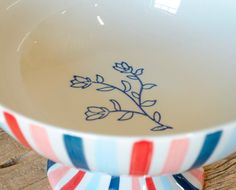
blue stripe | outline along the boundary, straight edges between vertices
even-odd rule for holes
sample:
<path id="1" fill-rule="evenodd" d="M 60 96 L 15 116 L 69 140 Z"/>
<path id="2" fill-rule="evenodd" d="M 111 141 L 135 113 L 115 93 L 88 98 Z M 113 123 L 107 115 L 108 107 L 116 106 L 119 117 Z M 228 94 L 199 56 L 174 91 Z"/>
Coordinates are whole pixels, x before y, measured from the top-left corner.
<path id="1" fill-rule="evenodd" d="M 111 181 L 109 186 L 109 190 L 119 190 L 120 177 L 112 176 Z"/>
<path id="2" fill-rule="evenodd" d="M 173 189 L 173 188 L 168 178 L 169 177 L 163 176 L 161 176 L 159 177 L 161 182 L 164 189 L 169 190 Z"/>
<path id="3" fill-rule="evenodd" d="M 232 128 L 231 134 L 226 143 L 225 144 L 225 145 L 222 151 L 217 157 L 217 159 L 222 159 L 222 158 L 227 156 L 231 154 L 236 151 L 236 126 L 233 130 Z"/>
<path id="4" fill-rule="evenodd" d="M 56 164 L 56 163 L 50 160 L 48 160 L 47 163 L 47 170 L 49 170 L 52 166 Z"/>
<path id="5" fill-rule="evenodd" d="M 196 168 L 201 166 L 207 161 L 214 151 L 218 144 L 222 135 L 222 131 L 220 131 L 210 134 L 208 134 L 205 139 L 201 150 L 199 155 L 198 156 L 196 160 L 192 166 L 192 168 Z"/>
<path id="6" fill-rule="evenodd" d="M 103 175 L 98 173 L 94 174 L 94 175 L 90 181 L 86 188 L 86 190 L 97 190 L 99 188 L 99 184 L 101 179 Z"/>
<path id="7" fill-rule="evenodd" d="M 68 135 L 64 135 L 64 141 L 65 147 L 71 161 L 75 167 L 83 169 L 89 170 L 89 169 L 84 153 L 83 140 L 81 138 Z"/>
<path id="8" fill-rule="evenodd" d="M 188 181 L 183 175 L 179 174 L 175 175 L 173 175 L 173 177 L 179 186 L 180 186 L 185 190 L 199 190 L 199 189 L 192 185 L 191 182 Z"/>
<path id="9" fill-rule="evenodd" d="M 117 158 L 116 143 L 109 141 L 100 140 L 95 142 L 95 153 L 96 169 L 101 172 L 108 172 L 114 174 L 118 174 L 118 167 Z"/>

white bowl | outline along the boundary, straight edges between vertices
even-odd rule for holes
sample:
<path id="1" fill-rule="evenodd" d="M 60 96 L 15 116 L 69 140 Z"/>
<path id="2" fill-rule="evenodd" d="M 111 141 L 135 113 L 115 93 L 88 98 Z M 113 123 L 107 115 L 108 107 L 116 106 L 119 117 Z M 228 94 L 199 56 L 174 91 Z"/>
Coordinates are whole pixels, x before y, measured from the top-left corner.
<path id="1" fill-rule="evenodd" d="M 162 175 L 179 173 L 211 163 L 233 153 L 236 148 L 236 115 L 236 95 L 235 80 L 236 58 L 235 20 L 236 3 L 232 1 L 200 1 L 160 0 L 152 1 L 144 0 L 96 1 L 72 0 L 42 1 L 30 0 L 6 1 L 0 1 L 0 122 L 3 129 L 25 146 L 32 148 L 40 154 L 54 161 L 85 170 L 102 172 L 112 175 Z"/>

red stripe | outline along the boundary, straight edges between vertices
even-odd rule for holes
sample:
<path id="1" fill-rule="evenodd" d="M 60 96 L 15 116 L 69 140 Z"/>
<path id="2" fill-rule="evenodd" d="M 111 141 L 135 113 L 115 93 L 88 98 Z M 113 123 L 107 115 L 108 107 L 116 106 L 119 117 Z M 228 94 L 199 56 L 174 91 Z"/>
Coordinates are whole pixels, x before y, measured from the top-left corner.
<path id="1" fill-rule="evenodd" d="M 164 167 L 161 173 L 161 174 L 174 173 L 178 172 L 181 168 L 183 162 L 184 162 L 187 152 L 188 151 L 190 142 L 188 138 L 183 139 L 173 140 L 169 149 L 168 156 L 165 163 Z"/>
<path id="2" fill-rule="evenodd" d="M 70 169 L 69 167 L 65 166 L 61 166 L 61 167 L 55 170 L 51 171 L 49 169 L 48 176 L 48 177 L 51 187 L 52 185 L 53 190 L 59 182 L 65 175 Z"/>
<path id="3" fill-rule="evenodd" d="M 191 172 L 190 173 L 202 184 L 204 183 L 204 170 L 202 169 L 194 169 L 189 171 Z"/>
<path id="4" fill-rule="evenodd" d="M 56 162 L 60 162 L 59 161 L 51 145 L 48 134 L 46 129 L 40 127 L 33 125 L 35 126 L 30 126 L 29 130 L 32 138 L 33 138 L 34 142 L 37 146 L 41 152 L 45 157 L 49 158 L 54 161 Z"/>
<path id="5" fill-rule="evenodd" d="M 157 190 L 153 181 L 151 177 L 147 177 L 145 180 L 146 182 L 147 190 Z"/>
<path id="6" fill-rule="evenodd" d="M 23 135 L 23 133 L 22 133 L 20 128 L 17 122 L 17 121 L 14 116 L 8 113 L 4 112 L 4 116 L 9 127 L 12 132 L 19 141 L 20 143 L 29 148 L 31 148 L 30 146 Z"/>
<path id="7" fill-rule="evenodd" d="M 61 190 L 72 190 L 76 188 L 79 184 L 83 178 L 85 174 L 85 172 L 83 171 L 79 171 L 70 181 L 61 188 Z"/>
<path id="8" fill-rule="evenodd" d="M 132 177 L 132 190 L 141 190 L 140 184 L 139 181 L 139 177 Z"/>
<path id="9" fill-rule="evenodd" d="M 152 142 L 144 141 L 139 141 L 141 142 L 136 142 L 133 147 L 131 161 L 130 171 L 130 175 L 144 175 L 148 174 L 152 158 L 153 150 L 153 144 Z"/>

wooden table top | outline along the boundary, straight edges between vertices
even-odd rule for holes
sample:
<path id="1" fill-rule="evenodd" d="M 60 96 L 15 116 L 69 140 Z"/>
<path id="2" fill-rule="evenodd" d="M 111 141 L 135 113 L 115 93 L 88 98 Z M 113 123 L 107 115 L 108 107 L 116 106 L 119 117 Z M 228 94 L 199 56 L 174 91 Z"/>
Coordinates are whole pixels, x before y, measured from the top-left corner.
<path id="1" fill-rule="evenodd" d="M 13 140 L 4 132 L 0 128 L 0 190 L 51 190 L 50 186 L 47 179 L 46 172 L 46 159 L 38 155 L 33 151 L 29 151 Z M 204 190 L 236 190 L 236 153 L 227 158 L 209 166 L 205 167 L 206 174 L 205 179 L 205 186 Z"/>

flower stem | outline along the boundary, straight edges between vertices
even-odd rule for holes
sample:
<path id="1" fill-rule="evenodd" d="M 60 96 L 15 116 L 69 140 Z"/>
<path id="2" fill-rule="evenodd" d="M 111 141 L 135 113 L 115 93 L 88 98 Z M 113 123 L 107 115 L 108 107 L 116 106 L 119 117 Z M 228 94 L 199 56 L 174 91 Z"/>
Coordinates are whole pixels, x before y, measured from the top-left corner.
<path id="1" fill-rule="evenodd" d="M 125 92 L 121 89 L 113 85 L 108 84 L 103 82 L 104 83 L 99 83 L 95 81 L 92 81 L 93 83 L 100 84 L 113 88 L 121 92 L 131 99 L 135 104 L 139 107 L 138 101 L 137 103 L 134 98 L 132 96 Z"/>
<path id="2" fill-rule="evenodd" d="M 92 81 L 92 83 L 99 84 L 101 84 L 115 89 L 121 92 L 131 99 L 141 111 L 141 112 L 126 110 L 121 110 L 121 112 L 132 112 L 137 114 L 146 116 L 147 117 L 160 126 L 165 126 L 162 123 L 158 122 L 143 109 L 141 103 L 142 105 L 142 101 L 141 96 L 143 91 L 143 87 L 144 85 L 140 78 L 136 75 L 132 73 L 137 79 L 139 82 L 141 86 L 140 89 L 138 102 L 136 102 L 136 101 L 132 96 L 125 92 L 121 89 L 113 85 L 103 82 L 104 83 L 99 83 L 95 81 Z M 161 118 L 161 114 L 158 112 L 160 116 Z M 110 111 L 113 112 L 115 111 Z"/>
<path id="3" fill-rule="evenodd" d="M 142 99 L 143 87 L 144 85 L 141 79 L 136 74 L 132 73 L 134 77 L 136 77 L 140 84 L 139 99 L 139 109 L 149 118 L 153 121 L 161 126 L 165 126 L 161 123 L 160 124 L 161 118 L 161 114 L 158 112 L 157 112 L 159 116 L 160 120 L 159 118 L 159 121 L 157 121 L 144 110 L 142 106 Z"/>
<path id="4" fill-rule="evenodd" d="M 130 110 L 110 110 L 110 113 L 125 112 L 123 113 L 131 112 L 135 114 L 143 115 L 146 116 L 144 113 Z"/>

